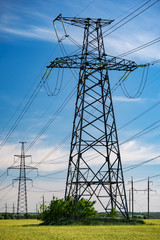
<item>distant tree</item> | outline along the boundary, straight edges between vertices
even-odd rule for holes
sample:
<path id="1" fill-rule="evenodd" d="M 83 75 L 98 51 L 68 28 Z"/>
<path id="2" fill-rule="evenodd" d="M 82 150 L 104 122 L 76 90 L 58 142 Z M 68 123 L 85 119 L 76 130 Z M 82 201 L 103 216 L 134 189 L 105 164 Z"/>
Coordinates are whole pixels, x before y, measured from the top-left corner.
<path id="1" fill-rule="evenodd" d="M 73 218 L 74 210 L 74 202 L 73 198 L 69 197 L 69 198 L 65 200 L 63 199 L 54 198 L 51 202 L 49 206 L 45 208 L 45 209 L 40 215 L 40 219 L 41 219 L 46 222 L 56 222 L 62 219 L 71 219 Z M 82 199 L 77 202 L 77 216 L 79 216 L 81 218 L 92 217 L 96 215 L 96 212 L 94 208 L 95 201 L 93 202 L 89 201 L 86 199 Z"/>

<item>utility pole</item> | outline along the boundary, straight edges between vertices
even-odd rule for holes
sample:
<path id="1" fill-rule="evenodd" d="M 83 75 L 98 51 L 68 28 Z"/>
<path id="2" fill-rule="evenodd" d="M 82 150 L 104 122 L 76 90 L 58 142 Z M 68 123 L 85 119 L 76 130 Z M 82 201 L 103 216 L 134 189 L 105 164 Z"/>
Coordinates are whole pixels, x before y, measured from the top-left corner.
<path id="1" fill-rule="evenodd" d="M 15 207 L 13 202 L 13 216 L 15 213 Z"/>
<path id="2" fill-rule="evenodd" d="M 131 212 L 131 190 L 129 188 L 129 215 Z"/>
<path id="3" fill-rule="evenodd" d="M 147 201 L 148 199 L 147 204 L 147 216 L 149 220 L 150 216 L 150 191 L 152 191 L 156 192 L 156 191 L 151 189 L 150 187 L 150 183 L 151 183 L 149 176 L 148 178 L 147 191 Z"/>
<path id="4" fill-rule="evenodd" d="M 7 202 L 5 205 L 5 213 L 7 214 L 8 211 L 7 206 Z"/>
<path id="5" fill-rule="evenodd" d="M 131 177 L 131 189 L 128 191 L 131 191 L 131 195 L 132 209 L 132 218 L 134 218 L 134 191 L 139 192 L 143 192 L 146 190 L 140 190 L 134 189 L 134 184 L 133 177 Z"/>
<path id="6" fill-rule="evenodd" d="M 135 70 L 138 66 L 135 62 L 107 55 L 105 51 L 102 28 L 111 24 L 113 20 L 84 18 L 72 18 L 64 17 L 60 14 L 53 22 L 56 31 L 55 21 L 61 21 L 66 36 L 68 36 L 64 27 L 64 23 L 79 27 L 84 29 L 83 45 L 81 54 L 73 55 L 57 58 L 48 66 L 49 72 L 44 73 L 44 84 L 53 68 L 73 68 L 79 70 L 79 78 L 78 83 L 72 134 L 68 168 L 65 193 L 65 198 L 71 196 L 74 200 L 74 218 L 78 218 L 77 204 L 80 199 L 85 197 L 89 201 L 93 199 L 98 201 L 108 215 L 114 206 L 125 218 L 129 219 L 126 194 L 118 138 L 114 112 L 110 86 L 108 71 L 112 70 L 130 72 Z M 96 155 L 92 164 L 87 162 L 88 155 Z M 60 40 L 56 30 L 59 43 Z"/>
<path id="7" fill-rule="evenodd" d="M 148 192 L 147 190 L 148 194 L 148 220 L 149 218 L 149 207 L 150 201 L 149 203 L 150 198 L 149 200 L 150 194 L 149 196 L 150 190 L 150 185 L 149 176 L 148 178 Z"/>
<path id="8" fill-rule="evenodd" d="M 13 166 L 8 168 L 7 171 L 12 169 L 17 170 L 19 170 L 19 177 L 13 180 L 12 182 L 18 181 L 19 183 L 18 188 L 18 192 L 17 209 L 17 215 L 21 214 L 26 216 L 26 218 L 28 214 L 27 197 L 27 190 L 26 181 L 32 181 L 32 179 L 28 178 L 26 175 L 26 170 L 37 170 L 37 168 L 29 166 L 26 166 L 25 162 L 25 158 L 31 157 L 31 155 L 25 155 L 25 153 L 24 146 L 25 142 L 20 142 L 21 144 L 21 153 L 20 155 L 16 155 L 14 156 L 20 158 L 20 164 L 17 166 Z"/>
<path id="9" fill-rule="evenodd" d="M 133 194 L 131 194 L 132 210 L 132 219 L 134 215 L 134 191 L 139 192 L 147 192 L 147 216 L 149 220 L 150 205 L 150 191 L 154 191 L 155 190 L 151 190 L 150 187 L 150 181 L 148 176 L 147 187 L 148 188 L 144 190 L 140 190 L 134 189 L 133 184 L 133 177 L 131 177 L 131 188 L 129 191 L 129 201 L 130 203 L 130 190 L 131 192 Z M 130 210 L 130 207 L 129 208 Z"/>
<path id="10" fill-rule="evenodd" d="M 131 181 L 128 182 L 131 183 L 131 189 L 129 189 L 129 211 L 131 214 L 133 219 L 134 213 L 134 192 L 133 181 L 133 177 L 131 177 Z"/>
<path id="11" fill-rule="evenodd" d="M 44 193 L 43 196 L 43 214 L 44 212 L 44 203 L 45 205 L 44 197 Z"/>
<path id="12" fill-rule="evenodd" d="M 132 199 L 132 219 L 134 216 L 134 194 L 133 181 L 133 177 L 131 177 L 131 185 Z"/>
<path id="13" fill-rule="evenodd" d="M 38 205 L 36 203 L 36 219 L 38 216 Z"/>

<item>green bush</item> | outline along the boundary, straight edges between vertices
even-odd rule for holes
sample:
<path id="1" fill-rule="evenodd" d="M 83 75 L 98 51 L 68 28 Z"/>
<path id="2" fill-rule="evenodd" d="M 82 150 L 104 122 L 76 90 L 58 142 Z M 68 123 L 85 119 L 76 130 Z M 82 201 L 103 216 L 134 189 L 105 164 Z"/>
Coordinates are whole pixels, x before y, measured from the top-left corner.
<path id="1" fill-rule="evenodd" d="M 3 221 L 4 217 L 5 216 L 0 215 L 0 219 L 2 219 Z"/>
<path id="2" fill-rule="evenodd" d="M 73 219 L 74 213 L 74 198 L 73 200 L 70 196 L 67 200 L 61 199 L 56 198 L 52 200 L 49 206 L 44 208 L 44 206 L 40 207 L 40 212 L 41 210 L 39 217 L 42 220 L 48 223 L 51 222 L 57 222 L 63 219 Z M 81 200 L 78 200 L 77 205 L 77 209 L 76 214 L 78 218 L 85 218 L 92 217 L 96 215 L 96 212 L 94 208 L 95 201 L 93 202 L 87 200 L 82 198 Z M 43 212 L 42 210 L 43 208 Z"/>

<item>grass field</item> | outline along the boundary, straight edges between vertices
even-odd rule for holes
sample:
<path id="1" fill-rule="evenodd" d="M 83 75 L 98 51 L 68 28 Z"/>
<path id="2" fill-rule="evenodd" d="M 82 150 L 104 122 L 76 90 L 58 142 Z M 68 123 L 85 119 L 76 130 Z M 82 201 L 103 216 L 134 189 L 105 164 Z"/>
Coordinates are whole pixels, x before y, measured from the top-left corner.
<path id="1" fill-rule="evenodd" d="M 160 240 L 160 219 L 158 220 L 145 220 L 146 224 L 142 225 L 122 225 L 110 226 L 112 225 L 106 226 L 39 226 L 40 221 L 34 220 L 0 220 L 0 240 L 88 240 L 92 239 L 101 240 L 105 239 L 110 240 Z"/>

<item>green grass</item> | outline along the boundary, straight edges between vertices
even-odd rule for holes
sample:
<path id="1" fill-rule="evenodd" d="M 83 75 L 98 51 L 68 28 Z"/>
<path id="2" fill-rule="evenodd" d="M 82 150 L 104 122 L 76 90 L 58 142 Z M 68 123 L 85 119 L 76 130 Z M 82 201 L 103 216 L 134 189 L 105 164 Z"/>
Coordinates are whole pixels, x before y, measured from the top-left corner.
<path id="1" fill-rule="evenodd" d="M 40 225 L 54 225 L 58 226 L 73 225 L 79 226 L 80 225 L 85 225 L 83 226 L 92 225 L 125 225 L 130 225 L 145 224 L 144 220 L 140 219 L 136 220 L 137 219 L 132 219 L 128 220 L 123 218 L 101 218 L 95 217 L 97 218 L 88 218 L 73 220 L 68 220 L 62 219 L 56 222 L 55 221 L 51 222 L 44 222 Z"/>
<path id="2" fill-rule="evenodd" d="M 83 240 L 89 240 L 93 239 L 100 240 L 131 240 L 160 240 L 160 220 L 145 220 L 146 224 L 140 225 L 123 225 L 91 226 L 39 226 L 40 221 L 34 220 L 0 220 L 0 240 Z"/>

